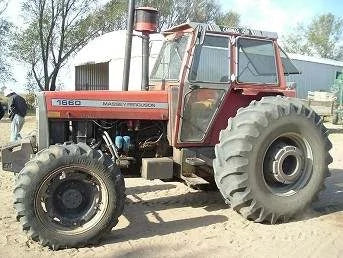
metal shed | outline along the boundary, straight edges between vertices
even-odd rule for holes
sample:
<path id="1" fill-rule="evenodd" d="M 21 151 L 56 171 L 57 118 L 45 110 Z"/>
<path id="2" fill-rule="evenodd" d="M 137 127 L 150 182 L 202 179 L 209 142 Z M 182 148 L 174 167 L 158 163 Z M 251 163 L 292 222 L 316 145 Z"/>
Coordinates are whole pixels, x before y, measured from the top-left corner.
<path id="1" fill-rule="evenodd" d="M 295 82 L 297 89 L 297 97 L 299 98 L 306 99 L 307 97 L 308 91 L 329 91 L 335 80 L 342 72 L 343 68 L 343 62 L 327 59 L 307 56 L 295 54 L 289 54 L 289 56 L 292 60 L 301 73 L 300 75 L 290 75 L 286 78 L 288 82 Z"/>

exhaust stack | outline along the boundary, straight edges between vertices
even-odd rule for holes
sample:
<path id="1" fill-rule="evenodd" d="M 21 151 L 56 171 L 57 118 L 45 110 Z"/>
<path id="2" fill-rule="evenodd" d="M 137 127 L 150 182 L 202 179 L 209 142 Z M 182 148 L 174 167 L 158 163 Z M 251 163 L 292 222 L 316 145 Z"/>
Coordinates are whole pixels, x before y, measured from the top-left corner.
<path id="1" fill-rule="evenodd" d="M 135 4 L 135 0 L 129 0 L 128 16 L 127 27 L 126 46 L 125 50 L 124 67 L 123 73 L 122 88 L 123 91 L 128 91 L 129 81 L 130 70 L 131 60 L 132 44 L 133 30 L 134 24 Z"/>
<path id="2" fill-rule="evenodd" d="M 135 0 L 129 0 L 129 7 L 127 27 L 127 32 L 125 54 L 123 75 L 122 90 L 124 91 L 128 91 L 130 71 L 131 59 L 132 46 L 133 28 L 135 22 L 135 30 L 142 33 L 142 79 L 141 90 L 149 90 L 149 55 L 150 49 L 149 45 L 150 41 L 150 34 L 157 32 L 158 22 L 158 12 L 156 9 L 149 7 L 142 7 L 135 9 Z"/>

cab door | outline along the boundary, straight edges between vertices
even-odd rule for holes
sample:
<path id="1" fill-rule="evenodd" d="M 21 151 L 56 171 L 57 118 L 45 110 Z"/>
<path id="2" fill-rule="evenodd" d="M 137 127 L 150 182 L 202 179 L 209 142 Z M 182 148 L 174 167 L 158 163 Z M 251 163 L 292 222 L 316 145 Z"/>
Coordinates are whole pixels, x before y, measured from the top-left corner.
<path id="1" fill-rule="evenodd" d="M 196 44 L 188 78 L 184 85 L 182 100 L 182 108 L 180 120 L 180 125 L 178 137 L 178 144 L 181 145 L 185 143 L 195 144 L 198 143 L 204 143 L 214 118 L 217 113 L 225 95 L 229 91 L 230 85 L 230 37 L 221 35 L 208 34 L 204 37 L 203 41 Z"/>

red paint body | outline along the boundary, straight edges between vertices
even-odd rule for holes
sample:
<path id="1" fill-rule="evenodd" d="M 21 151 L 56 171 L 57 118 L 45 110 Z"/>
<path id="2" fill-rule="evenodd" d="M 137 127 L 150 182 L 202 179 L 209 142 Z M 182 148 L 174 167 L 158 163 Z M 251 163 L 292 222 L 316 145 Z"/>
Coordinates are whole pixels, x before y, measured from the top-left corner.
<path id="1" fill-rule="evenodd" d="M 150 102 L 168 104 L 168 95 L 167 91 L 158 91 L 150 92 L 144 91 L 130 92 L 108 91 L 78 91 L 74 92 L 45 92 L 48 117 L 52 118 L 56 118 L 55 112 L 61 113 L 58 118 L 71 119 L 120 119 L 155 120 L 168 120 L 168 109 L 148 109 L 132 108 L 100 107 L 90 107 L 68 106 L 64 107 L 58 106 L 52 106 L 52 99 L 83 100 L 107 101 Z"/>
<path id="2" fill-rule="evenodd" d="M 183 113 L 185 89 L 197 38 L 197 34 L 195 29 L 186 24 L 184 24 L 167 31 L 165 36 L 170 38 L 182 36 L 187 33 L 192 36 L 190 41 L 189 41 L 185 57 L 182 64 L 180 79 L 178 82 L 161 82 L 150 86 L 150 91 L 131 91 L 127 92 L 111 91 L 49 92 L 45 93 L 48 113 L 48 117 L 52 119 L 78 120 L 81 119 L 103 119 L 126 120 L 145 120 L 168 121 L 171 113 L 169 101 L 175 101 L 177 104 L 177 111 L 172 115 L 176 118 L 170 120 L 169 127 L 172 137 L 170 144 L 177 148 L 190 147 L 202 147 L 213 146 L 218 143 L 220 131 L 227 127 L 227 120 L 231 117 L 235 116 L 239 108 L 248 106 L 254 100 L 259 100 L 264 96 L 282 95 L 284 96 L 295 97 L 295 89 L 287 89 L 282 62 L 276 39 L 273 40 L 275 51 L 277 73 L 278 75 L 278 83 L 273 85 L 263 84 L 239 83 L 235 80 L 227 84 L 227 91 L 219 108 L 214 116 L 207 132 L 204 138 L 201 142 L 180 142 L 179 139 Z M 131 108 L 107 106 L 106 107 L 80 106 L 52 106 L 52 99 L 95 101 L 101 102 L 104 101 L 111 101 L 160 103 L 164 105 L 164 108 Z M 178 86 L 178 95 L 177 99 L 173 99 L 168 95 L 170 86 Z M 233 44 L 231 48 L 231 60 L 236 60 L 237 51 L 237 47 Z M 237 75 L 236 61 L 230 62 L 230 70 Z"/>
<path id="3" fill-rule="evenodd" d="M 232 91 L 228 93 L 218 113 L 214 120 L 212 127 L 212 129 L 206 137 L 205 142 L 211 146 L 217 144 L 219 141 L 219 135 L 220 131 L 226 128 L 228 119 L 235 116 L 239 108 L 248 106 L 253 100 L 259 100 L 265 96 L 280 95 L 280 90 L 274 93 L 271 91 L 264 92 L 259 91 L 259 94 L 255 95 L 242 95 L 242 93 L 236 91 Z M 293 97 L 295 96 L 294 91 L 285 91 L 281 93 L 285 96 Z"/>

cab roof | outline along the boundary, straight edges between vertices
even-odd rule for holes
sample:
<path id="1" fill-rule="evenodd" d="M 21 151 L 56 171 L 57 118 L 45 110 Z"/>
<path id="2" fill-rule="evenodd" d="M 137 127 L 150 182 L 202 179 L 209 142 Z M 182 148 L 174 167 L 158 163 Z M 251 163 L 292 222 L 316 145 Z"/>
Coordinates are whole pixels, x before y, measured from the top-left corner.
<path id="1" fill-rule="evenodd" d="M 166 30 L 162 33 L 167 34 L 168 34 L 189 29 L 198 29 L 203 31 L 216 33 L 221 34 L 233 35 L 240 36 L 247 36 L 255 38 L 274 39 L 278 39 L 278 34 L 275 32 L 271 32 L 265 31 L 246 28 L 240 27 L 231 28 L 229 27 L 221 26 L 214 24 L 199 23 L 193 22 L 189 22 L 191 23 L 185 23 L 171 28 Z"/>

